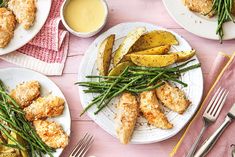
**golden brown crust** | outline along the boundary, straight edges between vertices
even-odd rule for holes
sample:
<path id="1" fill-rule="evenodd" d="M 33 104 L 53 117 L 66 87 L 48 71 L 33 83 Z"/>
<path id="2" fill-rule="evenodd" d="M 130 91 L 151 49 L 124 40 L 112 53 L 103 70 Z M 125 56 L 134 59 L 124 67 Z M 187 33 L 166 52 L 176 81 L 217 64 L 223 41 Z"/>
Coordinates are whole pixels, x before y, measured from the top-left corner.
<path id="1" fill-rule="evenodd" d="M 117 106 L 117 110 L 118 110 L 116 119 L 115 120 L 115 124 L 117 135 L 121 143 L 126 144 L 128 143 L 132 135 L 136 122 L 138 114 L 138 103 L 135 96 L 130 93 L 123 93 Z"/>
<path id="2" fill-rule="evenodd" d="M 15 15 L 14 17 L 13 13 L 5 8 L 0 8 L 0 48 L 6 47 L 12 38 L 14 34 L 14 30 L 16 25 Z"/>
<path id="3" fill-rule="evenodd" d="M 168 108 L 174 111 L 180 113 L 178 114 L 183 114 L 190 104 L 191 103 L 186 97 L 183 91 L 176 87 L 174 87 L 168 83 L 165 83 L 164 85 L 156 89 L 157 96 L 162 103 Z"/>
<path id="4" fill-rule="evenodd" d="M 13 11 L 13 12 L 15 15 L 18 22 L 18 23 L 22 24 L 25 29 L 29 29 L 32 25 L 33 26 L 36 16 L 36 4 L 35 0 L 10 0 L 8 3 L 8 8 Z"/>
<path id="5" fill-rule="evenodd" d="M 159 103 L 158 101 L 154 90 L 150 91 L 146 91 L 141 93 L 140 96 L 140 109 L 144 116 L 151 125 L 153 125 L 158 128 L 167 129 L 171 129 L 173 126 L 168 120 L 164 113 L 163 112 L 162 108 Z"/>
<path id="6" fill-rule="evenodd" d="M 65 133 L 63 129 L 58 123 L 45 120 L 37 120 L 32 122 L 35 128 L 37 133 L 42 140 L 50 147 L 55 148 L 65 148 L 68 144 L 68 137 L 66 133 Z"/>
<path id="7" fill-rule="evenodd" d="M 32 103 L 32 101 L 39 97 L 40 93 L 40 85 L 38 81 L 30 81 L 17 85 L 17 87 L 11 91 L 10 96 L 23 108 L 27 107 L 28 106 Z"/>
<path id="8" fill-rule="evenodd" d="M 184 5 L 188 7 L 191 11 L 197 12 L 203 15 L 204 15 L 210 12 L 212 8 L 213 3 L 212 0 L 183 0 Z M 211 13 L 208 15 L 209 17 L 213 16 L 213 13 Z"/>
<path id="9" fill-rule="evenodd" d="M 26 119 L 30 121 L 47 118 L 48 117 L 53 117 L 58 116 L 62 114 L 64 109 L 64 101 L 62 98 L 55 96 L 54 96 L 50 94 L 51 95 L 49 95 L 45 97 L 40 97 L 36 100 L 29 106 L 24 109 L 25 113 L 26 113 L 25 115 Z"/>

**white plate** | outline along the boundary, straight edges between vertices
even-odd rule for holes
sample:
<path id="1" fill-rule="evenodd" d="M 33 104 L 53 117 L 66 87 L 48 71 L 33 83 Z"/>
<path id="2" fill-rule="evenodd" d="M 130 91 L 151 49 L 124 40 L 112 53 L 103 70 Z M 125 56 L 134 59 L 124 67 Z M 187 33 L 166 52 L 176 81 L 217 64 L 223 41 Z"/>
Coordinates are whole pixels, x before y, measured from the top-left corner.
<path id="1" fill-rule="evenodd" d="M 36 0 L 36 4 L 37 8 L 36 17 L 34 25 L 28 30 L 25 30 L 22 26 L 21 24 L 17 24 L 16 28 L 14 32 L 14 36 L 8 45 L 4 48 L 0 48 L 0 55 L 6 54 L 14 51 L 22 47 L 23 46 L 36 36 L 36 35 L 40 30 L 44 24 L 45 23 L 50 11 L 52 0 Z"/>
<path id="2" fill-rule="evenodd" d="M 203 88 L 203 80 L 201 68 L 196 69 L 186 73 L 182 76 L 182 80 L 189 85 L 187 88 L 183 88 L 187 96 L 192 102 L 192 103 L 184 114 L 180 115 L 174 112 L 167 111 L 167 116 L 174 125 L 173 129 L 168 130 L 164 130 L 153 127 L 148 125 L 146 120 L 142 117 L 138 118 L 136 127 L 132 137 L 131 142 L 135 144 L 140 144 L 151 143 L 161 141 L 169 138 L 173 136 L 179 132 L 187 123 L 193 115 L 197 109 L 199 105 L 202 96 Z M 114 48 L 115 51 L 118 46 L 127 34 L 127 33 L 136 28 L 141 26 L 145 26 L 147 30 L 154 30 L 158 29 L 162 30 L 166 30 L 166 29 L 150 24 L 146 23 L 137 22 L 135 23 L 123 23 L 115 26 L 110 29 L 102 34 L 91 44 L 86 53 L 81 64 L 80 70 L 78 76 L 78 81 L 86 81 L 91 80 L 84 77 L 90 75 L 98 75 L 96 64 L 96 58 L 98 51 L 98 46 L 105 38 L 111 34 L 115 34 L 116 38 Z M 114 104 L 117 103 L 117 98 L 105 108 L 97 115 L 94 115 L 94 111 L 96 111 L 96 106 L 92 107 L 87 113 L 97 124 L 110 134 L 116 137 L 114 125 L 114 120 L 116 109 Z M 96 94 L 85 94 L 83 91 L 86 87 L 79 87 L 80 100 L 84 109 Z M 190 50 L 191 48 L 189 44 L 182 37 L 175 33 L 169 30 L 167 30 L 173 33 L 176 37 L 179 42 L 179 46 L 173 46 L 173 50 Z M 196 60 L 190 64 L 199 63 L 198 58 L 194 57 Z"/>
<path id="3" fill-rule="evenodd" d="M 194 12 L 190 11 L 187 7 L 183 5 L 182 0 L 163 0 L 163 2 L 167 10 L 173 19 L 181 26 L 188 31 L 198 36 L 210 39 L 217 40 L 219 39 L 218 35 L 216 35 L 217 23 L 217 17 L 209 18 L 206 17 Z M 232 22 L 228 22 L 223 25 L 224 30 L 224 35 L 223 40 L 235 39 L 235 24 Z"/>
<path id="4" fill-rule="evenodd" d="M 63 113 L 61 116 L 53 118 L 51 118 L 52 120 L 57 122 L 62 125 L 63 128 L 67 135 L 70 135 L 71 123 L 71 119 L 67 101 L 66 100 L 62 92 L 61 91 L 54 82 L 53 82 L 47 77 L 39 73 L 35 72 L 34 71 L 22 68 L 7 68 L 3 69 L 0 69 L 0 78 L 9 89 L 10 90 L 14 89 L 18 84 L 26 81 L 35 80 L 39 81 L 39 82 L 41 86 L 41 95 L 44 96 L 48 94 L 50 92 L 54 95 L 58 96 L 64 99 L 65 101 L 65 108 Z M 53 153 L 54 157 L 59 157 L 63 150 L 64 149 L 57 149 L 55 153 Z"/>

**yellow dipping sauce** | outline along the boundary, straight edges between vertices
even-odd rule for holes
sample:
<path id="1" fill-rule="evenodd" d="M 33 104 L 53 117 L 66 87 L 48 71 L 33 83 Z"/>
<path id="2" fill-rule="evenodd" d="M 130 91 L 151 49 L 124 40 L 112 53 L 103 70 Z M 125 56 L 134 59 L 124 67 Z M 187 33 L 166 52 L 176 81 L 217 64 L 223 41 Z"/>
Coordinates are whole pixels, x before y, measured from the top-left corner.
<path id="1" fill-rule="evenodd" d="M 64 13 L 64 17 L 66 22 L 69 26 L 69 27 L 78 32 L 91 32 L 96 30 L 100 27 L 101 27 L 104 22 L 106 15 L 106 11 L 105 6 L 101 0 L 70 0 L 66 7 L 65 8 Z"/>

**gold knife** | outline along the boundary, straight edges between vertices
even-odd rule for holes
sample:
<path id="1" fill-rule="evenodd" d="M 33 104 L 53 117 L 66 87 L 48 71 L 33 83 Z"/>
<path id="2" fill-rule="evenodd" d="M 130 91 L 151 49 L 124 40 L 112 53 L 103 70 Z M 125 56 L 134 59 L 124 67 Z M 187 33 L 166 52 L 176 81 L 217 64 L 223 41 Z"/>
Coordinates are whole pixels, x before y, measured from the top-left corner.
<path id="1" fill-rule="evenodd" d="M 227 127 L 235 118 L 235 104 L 233 104 L 232 108 L 230 110 L 225 118 L 225 119 L 221 126 L 206 140 L 205 141 L 195 154 L 194 157 L 204 157 L 212 148 L 222 134 L 223 132 Z"/>

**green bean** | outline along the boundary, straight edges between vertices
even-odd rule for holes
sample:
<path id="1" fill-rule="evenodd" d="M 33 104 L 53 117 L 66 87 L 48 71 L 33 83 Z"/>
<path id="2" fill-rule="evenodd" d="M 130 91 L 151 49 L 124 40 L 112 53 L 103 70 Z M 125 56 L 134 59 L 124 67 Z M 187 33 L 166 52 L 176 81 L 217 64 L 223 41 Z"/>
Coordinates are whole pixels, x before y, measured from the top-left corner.
<path id="1" fill-rule="evenodd" d="M 55 150 L 47 146 L 40 138 L 37 134 L 36 132 L 29 122 L 25 119 L 24 114 L 24 113 L 18 104 L 6 93 L 6 89 L 1 80 L 0 81 L 0 120 L 5 122 L 5 123 L 0 124 L 0 129 L 3 134 L 14 143 L 17 148 L 22 150 L 26 150 L 32 155 L 30 156 L 35 156 L 43 154 L 47 154 L 52 157 L 53 155 L 50 153 L 55 151 Z M 25 145 L 23 145 L 17 141 L 14 137 L 11 136 L 10 132 L 13 132 L 23 139 L 25 141 Z"/>
<path id="2" fill-rule="evenodd" d="M 80 115 L 82 115 L 89 109 L 96 104 L 97 109 L 93 114 L 98 114 L 112 99 L 120 94 L 125 91 L 130 92 L 134 94 L 137 94 L 141 92 L 151 90 L 159 87 L 163 85 L 165 81 L 172 81 L 181 84 L 186 87 L 188 85 L 179 79 L 182 73 L 200 67 L 200 64 L 195 64 L 186 66 L 191 62 L 195 60 L 191 60 L 173 67 L 165 67 L 167 68 L 159 67 L 147 67 L 131 66 L 127 67 L 121 75 L 112 77 L 106 76 L 108 77 L 100 76 L 87 76 L 90 78 L 101 78 L 96 81 L 78 82 L 76 83 L 80 86 L 88 87 L 83 91 L 86 93 L 100 93 L 94 97 L 92 101 L 87 105 Z"/>
<path id="3" fill-rule="evenodd" d="M 212 8 L 208 14 L 207 12 L 207 15 L 213 11 L 214 13 L 218 15 L 217 21 L 218 23 L 216 31 L 216 34 L 218 34 L 220 39 L 221 44 L 223 39 L 224 34 L 223 25 L 225 22 L 230 21 L 235 22 L 232 16 L 232 10 L 233 4 L 233 0 L 213 0 L 213 3 Z"/>

